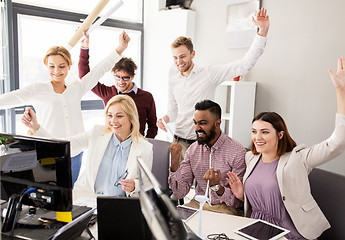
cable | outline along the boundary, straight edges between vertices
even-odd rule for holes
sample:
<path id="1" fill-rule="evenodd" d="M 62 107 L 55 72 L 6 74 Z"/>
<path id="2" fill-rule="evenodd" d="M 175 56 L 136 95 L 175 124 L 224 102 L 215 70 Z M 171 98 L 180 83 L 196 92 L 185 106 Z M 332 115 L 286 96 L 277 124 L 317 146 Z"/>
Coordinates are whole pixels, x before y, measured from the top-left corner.
<path id="1" fill-rule="evenodd" d="M 31 187 L 29 188 L 22 193 L 16 206 L 15 212 L 15 216 L 12 224 L 11 232 L 9 236 L 9 237 L 13 238 L 14 231 L 18 216 L 19 210 L 20 209 L 22 204 L 21 204 L 23 197 L 27 194 L 29 194 L 36 191 L 38 189 Z"/>

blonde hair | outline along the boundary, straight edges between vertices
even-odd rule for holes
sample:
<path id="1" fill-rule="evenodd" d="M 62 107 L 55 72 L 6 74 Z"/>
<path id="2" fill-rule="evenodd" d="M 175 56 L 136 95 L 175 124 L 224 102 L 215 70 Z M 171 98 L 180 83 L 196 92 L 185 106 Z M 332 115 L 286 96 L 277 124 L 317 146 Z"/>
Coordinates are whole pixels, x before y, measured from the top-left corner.
<path id="1" fill-rule="evenodd" d="M 172 48 L 177 48 L 183 45 L 187 46 L 186 47 L 190 52 L 191 54 L 194 50 L 193 45 L 191 38 L 186 38 L 188 37 L 181 36 L 174 40 L 174 41 L 171 45 Z"/>
<path id="2" fill-rule="evenodd" d="M 49 48 L 45 55 L 43 59 L 44 64 L 47 65 L 48 63 L 48 57 L 50 56 L 54 56 L 59 55 L 63 57 L 65 59 L 69 66 L 73 65 L 72 64 L 72 61 L 70 52 L 64 47 L 60 46 L 54 46 L 50 48 Z"/>
<path id="3" fill-rule="evenodd" d="M 140 128 L 139 119 L 138 113 L 136 105 L 134 101 L 130 96 L 126 95 L 116 95 L 109 100 L 105 108 L 105 116 L 107 116 L 110 106 L 115 105 L 113 104 L 119 103 L 124 112 L 127 114 L 131 123 L 131 131 L 130 136 L 132 137 L 132 141 L 137 142 L 138 142 L 139 137 L 143 137 L 139 131 Z M 107 124 L 106 125 L 106 131 L 110 133 L 111 130 Z"/>

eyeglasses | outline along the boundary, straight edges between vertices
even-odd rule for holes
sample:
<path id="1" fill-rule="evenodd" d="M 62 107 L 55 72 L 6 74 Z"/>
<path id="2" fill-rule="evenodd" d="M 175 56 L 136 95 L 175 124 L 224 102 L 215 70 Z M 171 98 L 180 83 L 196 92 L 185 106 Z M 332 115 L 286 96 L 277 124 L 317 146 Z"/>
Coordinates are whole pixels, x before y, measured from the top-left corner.
<path id="1" fill-rule="evenodd" d="M 126 168 L 126 170 L 117 180 L 114 184 L 114 186 L 119 186 L 120 183 L 119 183 L 121 179 L 126 178 L 128 174 L 128 170 Z"/>
<path id="2" fill-rule="evenodd" d="M 220 234 L 209 234 L 207 237 L 207 239 L 214 240 L 233 240 L 235 239 L 229 238 L 228 238 L 226 234 L 222 233 Z"/>
<path id="3" fill-rule="evenodd" d="M 122 80 L 121 79 L 126 82 L 127 82 L 132 78 L 129 76 L 122 76 L 122 77 L 117 75 L 113 75 L 115 80 L 118 81 Z"/>

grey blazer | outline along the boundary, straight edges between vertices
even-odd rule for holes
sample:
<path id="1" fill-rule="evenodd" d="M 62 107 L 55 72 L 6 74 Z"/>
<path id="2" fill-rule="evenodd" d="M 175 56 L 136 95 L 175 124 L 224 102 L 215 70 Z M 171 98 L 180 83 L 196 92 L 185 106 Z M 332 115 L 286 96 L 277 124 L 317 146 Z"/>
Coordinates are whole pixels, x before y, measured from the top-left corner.
<path id="1" fill-rule="evenodd" d="M 334 158 L 342 153 L 345 149 L 345 115 L 337 114 L 335 129 L 332 135 L 327 139 L 320 143 L 308 148 L 304 145 L 300 145 L 295 147 L 292 152 L 286 153 L 280 157 L 276 172 L 278 184 L 283 202 L 296 228 L 301 235 L 308 239 L 314 239 L 320 236 L 324 231 L 330 227 L 329 223 L 311 194 L 308 176 L 312 169 Z M 243 180 L 244 184 L 253 170 L 261 155 L 254 155 L 250 152 L 247 152 L 246 157 L 247 168 Z M 245 216 L 250 217 L 251 213 L 251 207 L 245 194 L 244 200 Z"/>

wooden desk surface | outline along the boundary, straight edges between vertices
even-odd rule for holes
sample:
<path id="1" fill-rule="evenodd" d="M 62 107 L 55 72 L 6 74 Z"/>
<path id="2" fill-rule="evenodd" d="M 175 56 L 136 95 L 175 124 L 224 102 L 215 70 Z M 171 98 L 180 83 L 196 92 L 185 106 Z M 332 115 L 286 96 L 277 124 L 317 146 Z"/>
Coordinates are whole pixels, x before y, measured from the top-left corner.
<path id="1" fill-rule="evenodd" d="M 241 240 L 247 240 L 247 239 L 233 232 L 233 230 L 254 221 L 254 219 L 236 216 L 226 214 L 222 214 L 208 211 L 202 211 L 202 236 L 207 238 L 207 235 L 216 233 L 217 234 L 224 233 L 230 238 Z M 185 222 L 196 234 L 199 234 L 199 212 Z M 287 239 L 283 237 L 279 239 L 282 240 Z"/>

